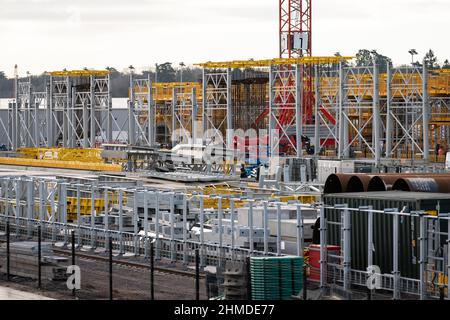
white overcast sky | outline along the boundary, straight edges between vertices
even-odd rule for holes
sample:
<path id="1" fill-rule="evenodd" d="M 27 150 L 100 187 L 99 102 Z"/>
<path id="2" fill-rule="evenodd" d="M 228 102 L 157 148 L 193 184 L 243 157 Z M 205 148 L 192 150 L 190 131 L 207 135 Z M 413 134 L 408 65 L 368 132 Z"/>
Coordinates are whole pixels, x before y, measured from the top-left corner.
<path id="1" fill-rule="evenodd" d="M 0 0 L 0 69 L 12 76 L 14 64 L 18 63 L 21 76 L 27 71 L 37 73 L 52 70 L 83 68 L 103 68 L 110 66 L 122 70 L 131 64 L 138 68 L 146 68 L 155 64 L 170 61 L 176 65 L 181 61 L 190 64 L 198 62 L 243 59 L 274 58 L 278 53 L 278 0 Z M 448 20 L 450 15 L 450 0 L 313 0 L 313 55 L 332 55 L 338 51 L 345 55 L 354 55 L 359 48 L 377 49 L 379 53 L 392 57 L 395 64 L 410 63 L 409 49 L 416 48 L 421 55 L 430 48 L 434 49 L 441 62 L 450 56 L 450 48 Z"/>

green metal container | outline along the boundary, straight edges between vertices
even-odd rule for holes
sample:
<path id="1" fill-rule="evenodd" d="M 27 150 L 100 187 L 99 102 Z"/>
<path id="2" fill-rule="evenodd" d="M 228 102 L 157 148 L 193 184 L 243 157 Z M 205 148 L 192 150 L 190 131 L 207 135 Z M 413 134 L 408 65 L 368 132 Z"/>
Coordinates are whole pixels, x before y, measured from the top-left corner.
<path id="1" fill-rule="evenodd" d="M 406 206 L 405 212 L 422 211 L 436 212 L 438 208 L 443 212 L 450 212 L 450 194 L 423 193 L 394 191 L 386 192 L 346 193 L 324 195 L 324 204 L 332 206 L 339 204 L 346 204 L 351 208 L 357 208 L 367 206 L 372 206 L 374 210 L 396 209 L 400 212 Z M 399 219 L 399 268 L 402 277 L 419 279 L 419 242 L 420 226 L 418 217 L 402 216 Z M 393 270 L 393 216 L 388 214 L 374 213 L 373 218 L 373 240 L 374 246 L 373 263 L 380 267 L 382 273 L 390 274 Z M 364 271 L 367 269 L 368 251 L 368 231 L 367 212 L 351 211 L 351 263 L 352 269 Z M 335 245 L 341 245 L 341 230 L 339 225 L 328 224 L 328 244 Z M 325 209 L 325 216 L 329 222 L 341 222 L 341 210 L 331 209 Z M 441 231 L 447 232 L 447 224 L 441 224 Z"/>

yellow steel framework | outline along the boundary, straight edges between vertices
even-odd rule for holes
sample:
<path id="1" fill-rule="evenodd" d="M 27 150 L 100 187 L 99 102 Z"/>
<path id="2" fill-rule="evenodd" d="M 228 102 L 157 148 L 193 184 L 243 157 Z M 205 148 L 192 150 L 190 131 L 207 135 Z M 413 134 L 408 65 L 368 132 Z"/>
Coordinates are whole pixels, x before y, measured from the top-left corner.
<path id="1" fill-rule="evenodd" d="M 99 76 L 106 76 L 111 73 L 107 70 L 65 70 L 61 71 L 57 71 L 47 72 L 46 74 L 57 77 L 78 77 Z"/>
<path id="2" fill-rule="evenodd" d="M 171 102 L 173 98 L 173 88 L 182 88 L 186 92 L 191 92 L 192 88 L 196 88 L 196 92 L 197 100 L 200 101 L 202 100 L 202 90 L 201 92 L 202 87 L 201 83 L 195 82 L 165 82 L 161 83 L 152 83 L 152 91 L 153 99 L 158 103 L 162 103 L 170 101 Z M 148 90 L 147 87 L 142 87 L 134 86 L 134 92 L 137 93 L 146 94 Z M 146 99 L 143 100 L 146 102 Z"/>
<path id="3" fill-rule="evenodd" d="M 76 197 L 69 196 L 67 199 L 67 211 L 69 220 L 76 220 L 77 216 L 78 202 Z M 88 216 L 92 215 L 92 209 L 91 207 L 92 201 L 90 197 L 81 197 L 79 205 L 80 209 L 80 214 L 83 216 Z M 94 198 L 94 211 L 98 214 L 104 211 L 105 206 L 104 193 L 100 198 Z M 118 194 L 114 192 L 108 192 L 108 209 L 115 205 L 119 204 Z M 123 196 L 122 203 L 125 205 L 127 202 L 127 198 Z"/>
<path id="4" fill-rule="evenodd" d="M 194 64 L 207 69 L 215 69 L 230 68 L 234 69 L 245 68 L 249 68 L 268 67 L 274 65 L 310 65 L 333 64 L 337 64 L 337 63 L 351 60 L 355 57 L 342 57 L 335 56 L 331 57 L 311 57 L 289 58 L 280 58 L 260 60 L 238 60 L 222 62 L 209 62 Z"/>
<path id="5" fill-rule="evenodd" d="M 429 71 L 428 88 L 428 95 L 431 97 L 450 96 L 450 73 L 446 70 L 434 70 Z M 368 87 L 372 86 L 372 79 L 371 75 L 358 75 L 358 80 L 353 76 L 349 76 L 348 81 L 348 85 L 355 88 L 352 92 L 354 96 L 363 97 L 366 99 L 372 99 L 373 90 L 367 90 Z M 393 93 L 393 98 L 400 98 L 411 94 L 414 92 L 422 93 L 422 87 L 418 88 L 411 86 L 400 89 L 396 89 Z M 380 85 L 379 96 L 383 98 L 387 97 L 387 73 L 379 74 L 379 81 Z M 332 83 L 339 84 L 339 78 L 334 77 L 332 78 L 321 78 L 321 88 L 326 88 Z M 394 74 L 392 77 L 392 85 L 401 84 L 404 80 L 400 74 Z M 410 76 L 412 83 L 419 84 L 423 83 L 421 75 L 415 74 Z M 324 95 L 333 95 L 335 92 L 331 90 L 329 92 L 325 89 L 322 90 Z"/>
<path id="6" fill-rule="evenodd" d="M 248 203 L 248 200 L 236 200 L 244 195 L 243 189 L 234 188 L 227 184 L 217 184 L 197 188 L 194 190 L 210 197 L 204 198 L 204 207 L 209 208 L 218 209 L 218 199 L 214 199 L 214 195 L 225 195 L 235 199 L 234 204 L 234 208 L 240 208 L 244 206 Z M 309 204 L 314 203 L 319 200 L 318 196 L 307 194 L 301 194 L 285 196 L 278 196 L 274 194 L 270 194 L 270 199 L 283 202 L 296 201 L 300 201 L 303 203 Z M 222 208 L 226 209 L 230 208 L 230 200 L 223 197 L 222 202 Z"/>

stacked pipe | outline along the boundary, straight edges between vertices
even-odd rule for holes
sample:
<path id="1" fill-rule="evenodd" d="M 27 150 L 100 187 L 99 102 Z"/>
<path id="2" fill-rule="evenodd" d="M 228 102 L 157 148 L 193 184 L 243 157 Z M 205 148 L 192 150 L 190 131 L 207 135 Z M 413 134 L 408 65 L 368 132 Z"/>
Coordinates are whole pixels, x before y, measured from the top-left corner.
<path id="1" fill-rule="evenodd" d="M 450 193 L 450 174 L 440 173 L 436 174 L 428 173 L 402 173 L 400 174 L 395 173 L 391 174 L 333 174 L 329 176 L 325 184 L 324 191 L 325 194 L 336 193 L 345 193 L 385 191 L 396 190 L 402 191 L 417 192 L 442 193 Z"/>

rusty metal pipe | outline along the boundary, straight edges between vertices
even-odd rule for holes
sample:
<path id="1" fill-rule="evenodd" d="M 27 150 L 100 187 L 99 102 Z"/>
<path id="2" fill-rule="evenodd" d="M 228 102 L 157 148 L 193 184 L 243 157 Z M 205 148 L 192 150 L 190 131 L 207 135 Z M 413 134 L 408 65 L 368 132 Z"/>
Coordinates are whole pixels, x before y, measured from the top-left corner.
<path id="1" fill-rule="evenodd" d="M 410 177 L 399 179 L 395 182 L 393 186 L 393 190 L 397 190 L 415 192 L 443 193 L 450 193 L 450 176 L 432 176 L 430 177 Z"/>
<path id="2" fill-rule="evenodd" d="M 368 191 L 368 187 L 370 180 L 376 176 L 374 175 L 369 174 L 365 174 L 363 175 L 356 175 L 352 177 L 349 181 L 347 189 L 347 192 L 366 192 Z"/>
<path id="3" fill-rule="evenodd" d="M 392 190 L 393 184 L 401 178 L 397 175 L 395 176 L 379 176 L 373 177 L 370 181 L 368 186 L 368 190 L 369 192 L 382 191 L 387 191 Z"/>
<path id="4" fill-rule="evenodd" d="M 379 191 L 387 191 L 392 189 L 394 184 L 398 179 L 407 178 L 426 178 L 430 177 L 443 178 L 450 178 L 450 174 L 436 173 L 407 173 L 367 174 L 360 174 L 355 173 L 351 174 L 333 174 L 329 176 L 325 184 L 324 194 L 337 193 L 356 192 Z"/>
<path id="5" fill-rule="evenodd" d="M 368 186 L 368 192 L 381 191 L 388 191 L 393 189 L 393 186 L 397 180 L 404 178 L 427 178 L 431 177 L 434 178 L 446 178 L 446 177 L 450 178 L 450 174 L 416 174 L 413 173 L 409 174 L 382 174 L 372 178 Z"/>
<path id="6" fill-rule="evenodd" d="M 324 188 L 324 194 L 339 193 L 344 193 L 348 192 L 348 185 L 351 178 L 357 176 L 361 175 L 362 176 L 366 174 L 331 174 L 326 181 Z"/>

